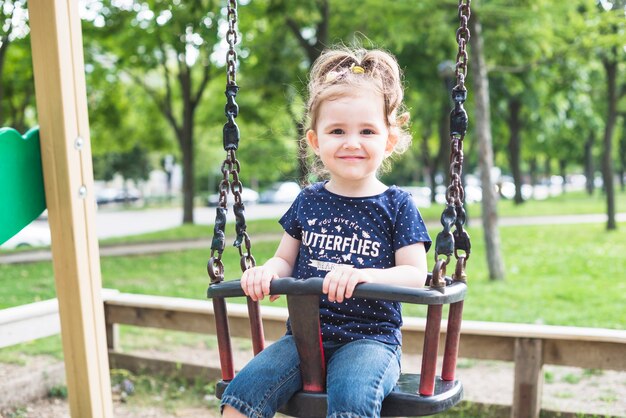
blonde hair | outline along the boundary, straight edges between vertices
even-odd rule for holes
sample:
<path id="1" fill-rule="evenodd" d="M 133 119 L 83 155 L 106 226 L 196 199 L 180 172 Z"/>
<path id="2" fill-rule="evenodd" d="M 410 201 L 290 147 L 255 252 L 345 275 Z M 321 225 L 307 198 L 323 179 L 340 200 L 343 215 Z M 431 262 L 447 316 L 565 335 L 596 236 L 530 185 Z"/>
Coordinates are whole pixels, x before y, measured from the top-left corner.
<path id="1" fill-rule="evenodd" d="M 308 85 L 308 91 L 309 95 L 306 112 L 305 130 L 315 130 L 320 106 L 325 101 L 348 95 L 350 90 L 369 88 L 382 95 L 384 104 L 385 122 L 391 133 L 398 138 L 391 155 L 404 153 L 409 147 L 412 139 L 407 126 L 410 118 L 409 113 L 405 111 L 403 100 L 404 94 L 401 71 L 396 60 L 390 53 L 380 50 L 368 50 L 361 48 L 349 48 L 344 47 L 324 51 L 313 64 Z M 317 157 L 310 170 L 319 175 L 325 175 L 326 171 Z M 388 170 L 389 164 L 387 158 L 382 165 L 382 171 Z"/>

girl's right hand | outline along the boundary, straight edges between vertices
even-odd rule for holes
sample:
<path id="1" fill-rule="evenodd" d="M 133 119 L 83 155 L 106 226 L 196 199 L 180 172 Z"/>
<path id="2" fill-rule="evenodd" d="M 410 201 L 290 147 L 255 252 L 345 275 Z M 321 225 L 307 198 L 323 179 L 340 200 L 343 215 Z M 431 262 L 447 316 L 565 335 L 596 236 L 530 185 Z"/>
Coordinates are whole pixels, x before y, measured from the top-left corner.
<path id="1" fill-rule="evenodd" d="M 263 300 L 265 296 L 270 294 L 270 281 L 279 277 L 274 271 L 262 266 L 258 266 L 249 269 L 244 272 L 241 278 L 240 283 L 244 293 L 254 301 L 258 301 Z M 279 295 L 270 296 L 270 301 L 272 302 L 279 298 Z"/>

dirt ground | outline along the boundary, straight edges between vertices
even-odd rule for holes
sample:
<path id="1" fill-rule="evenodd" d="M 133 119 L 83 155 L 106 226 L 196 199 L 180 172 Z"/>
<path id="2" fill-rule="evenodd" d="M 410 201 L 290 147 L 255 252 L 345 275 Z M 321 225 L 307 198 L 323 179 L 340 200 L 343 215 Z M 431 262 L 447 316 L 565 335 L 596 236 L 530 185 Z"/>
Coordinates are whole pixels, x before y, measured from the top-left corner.
<path id="1" fill-rule="evenodd" d="M 626 417 L 626 373 L 622 372 L 587 370 L 567 367 L 544 366 L 545 377 L 542 408 L 554 411 L 572 412 L 577 414 L 619 417 Z M 487 404 L 508 405 L 512 404 L 513 370 L 513 363 L 459 359 L 457 376 L 463 383 L 465 400 Z M 131 402 L 123 403 L 118 400 L 114 404 L 114 417 L 128 418 L 219 417 L 218 411 L 215 403 L 207 401 L 208 407 L 178 408 L 174 411 L 168 411 L 157 402 L 152 406 L 137 407 Z M 0 411 L 0 418 L 69 418 L 69 407 L 65 400 L 45 398 L 11 410 Z M 189 363 L 216 365 L 217 355 L 206 349 L 187 347 L 179 349 L 174 353 L 153 350 L 136 353 L 157 357 L 182 359 Z M 21 372 L 22 367 L 12 365 L 0 364 L 0 380 L 5 382 Z M 420 364 L 419 356 L 404 355 L 403 360 L 404 371 L 416 372 Z M 236 368 L 241 367 L 251 355 L 247 351 L 236 350 Z"/>

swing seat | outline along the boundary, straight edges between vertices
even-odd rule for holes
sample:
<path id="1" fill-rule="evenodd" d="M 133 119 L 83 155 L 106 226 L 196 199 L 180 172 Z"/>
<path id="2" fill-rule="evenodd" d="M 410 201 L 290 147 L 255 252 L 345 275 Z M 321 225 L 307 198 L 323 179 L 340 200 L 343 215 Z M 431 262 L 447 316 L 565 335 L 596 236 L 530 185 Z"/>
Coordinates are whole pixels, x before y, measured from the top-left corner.
<path id="1" fill-rule="evenodd" d="M 402 374 L 396 386 L 383 402 L 381 416 L 421 416 L 437 414 L 452 407 L 462 400 L 463 390 L 461 382 L 454 378 L 463 301 L 467 288 L 464 282 L 454 282 L 441 289 L 413 288 L 367 283 L 360 284 L 355 289 L 353 297 L 386 300 L 425 305 L 429 306 L 424 339 L 421 374 Z M 292 278 L 282 278 L 271 281 L 271 295 L 286 295 L 292 329 L 300 357 L 303 389 L 295 394 L 279 411 L 286 415 L 305 418 L 325 417 L 327 409 L 325 386 L 325 374 L 320 343 L 319 314 L 319 297 L 322 293 L 323 278 L 300 280 Z M 232 356 L 230 352 L 230 338 L 224 298 L 245 296 L 237 280 L 210 285 L 207 295 L 213 299 L 223 378 L 216 386 L 216 396 L 220 399 L 233 375 Z M 444 304 L 451 304 L 441 376 L 434 376 L 437 360 L 441 319 L 441 309 Z M 255 312 L 251 311 L 251 324 L 253 328 Z"/>
<path id="2" fill-rule="evenodd" d="M 458 380 L 452 381 L 444 381 L 437 377 L 435 388 L 435 393 L 431 396 L 423 396 L 418 394 L 420 379 L 420 374 L 402 374 L 395 388 L 385 399 L 382 406 L 381 415 L 387 417 L 410 416 L 423 416 L 436 414 L 444 411 L 454 406 L 462 400 L 463 391 L 462 385 Z M 308 393 L 300 390 L 278 411 L 283 414 L 294 417 L 307 418 L 325 417 L 327 410 L 327 395 L 323 393 Z M 220 399 L 229 383 L 222 380 L 216 385 L 216 396 Z"/>

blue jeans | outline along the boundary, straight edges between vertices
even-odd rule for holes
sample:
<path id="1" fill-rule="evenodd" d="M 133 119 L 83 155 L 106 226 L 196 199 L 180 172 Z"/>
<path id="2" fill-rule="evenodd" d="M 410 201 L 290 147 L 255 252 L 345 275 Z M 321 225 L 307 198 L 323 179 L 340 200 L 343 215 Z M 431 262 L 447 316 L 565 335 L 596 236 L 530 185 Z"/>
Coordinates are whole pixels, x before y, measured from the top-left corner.
<path id="1" fill-rule="evenodd" d="M 327 363 L 328 418 L 379 417 L 383 399 L 393 390 L 400 374 L 401 347 L 371 340 L 362 339 L 345 344 L 324 343 L 325 356 Z M 222 397 L 221 406 L 230 405 L 246 416 L 258 418 L 274 416 L 279 407 L 288 401 L 292 395 L 302 388 L 302 384 L 299 367 L 300 362 L 293 336 L 287 335 L 268 347 L 247 364 L 235 377 L 228 386 Z"/>

